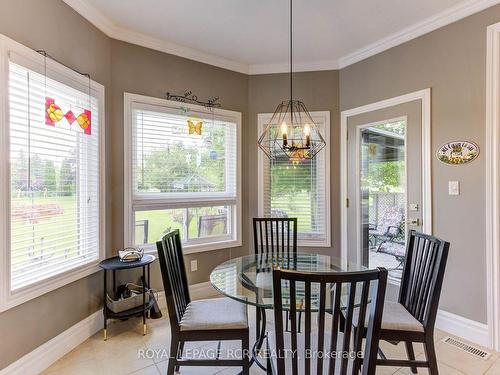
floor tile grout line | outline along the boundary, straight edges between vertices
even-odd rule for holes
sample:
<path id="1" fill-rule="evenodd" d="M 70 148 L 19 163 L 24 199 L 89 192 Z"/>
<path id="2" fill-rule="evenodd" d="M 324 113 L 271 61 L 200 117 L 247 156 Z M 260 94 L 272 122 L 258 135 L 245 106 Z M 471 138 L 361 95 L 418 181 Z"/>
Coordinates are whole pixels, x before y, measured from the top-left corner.
<path id="1" fill-rule="evenodd" d="M 158 363 L 155 363 L 155 366 L 159 375 L 161 375 L 162 374 L 161 370 L 158 366 Z"/>
<path id="2" fill-rule="evenodd" d="M 135 370 L 126 374 L 127 375 L 132 375 L 147 368 L 152 367 L 154 366 L 157 370 L 158 371 L 159 371 L 155 363 L 153 361 L 153 364 L 150 364 L 146 366 Z"/>
<path id="3" fill-rule="evenodd" d="M 487 374 L 488 372 L 493 366 L 497 361 L 500 361 L 500 359 L 497 357 L 490 365 L 483 374 Z"/>

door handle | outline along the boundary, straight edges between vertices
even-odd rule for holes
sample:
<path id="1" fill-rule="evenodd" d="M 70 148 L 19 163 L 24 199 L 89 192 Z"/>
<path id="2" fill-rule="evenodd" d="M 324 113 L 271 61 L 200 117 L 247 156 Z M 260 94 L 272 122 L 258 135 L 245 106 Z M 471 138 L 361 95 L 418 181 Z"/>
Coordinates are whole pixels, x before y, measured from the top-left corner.
<path id="1" fill-rule="evenodd" d="M 408 225 L 413 226 L 420 226 L 421 222 L 420 224 L 420 219 L 418 218 L 410 218 L 408 221 Z"/>

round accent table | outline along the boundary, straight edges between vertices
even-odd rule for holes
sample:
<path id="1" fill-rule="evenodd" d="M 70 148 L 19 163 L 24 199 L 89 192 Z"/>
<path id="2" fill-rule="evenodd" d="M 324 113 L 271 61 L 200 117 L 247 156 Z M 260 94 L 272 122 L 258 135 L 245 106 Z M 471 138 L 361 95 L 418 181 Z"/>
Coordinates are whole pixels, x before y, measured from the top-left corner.
<path id="1" fill-rule="evenodd" d="M 104 270 L 104 304 L 103 308 L 104 322 L 104 327 L 103 334 L 104 340 L 107 340 L 107 319 L 126 319 L 132 317 L 137 316 L 142 314 L 143 320 L 143 335 L 147 334 L 146 319 L 147 314 L 154 304 L 154 300 L 150 298 L 146 299 L 146 288 L 149 288 L 150 282 L 150 266 L 156 259 L 155 255 L 145 254 L 140 260 L 125 262 L 120 260 L 118 256 L 112 257 L 100 262 L 99 266 Z M 137 268 L 142 267 L 142 274 L 143 294 L 142 292 L 143 301 L 142 305 L 123 311 L 115 313 L 107 307 L 107 298 L 108 284 L 107 275 L 108 271 L 112 271 L 113 294 L 116 290 L 116 271 Z"/>

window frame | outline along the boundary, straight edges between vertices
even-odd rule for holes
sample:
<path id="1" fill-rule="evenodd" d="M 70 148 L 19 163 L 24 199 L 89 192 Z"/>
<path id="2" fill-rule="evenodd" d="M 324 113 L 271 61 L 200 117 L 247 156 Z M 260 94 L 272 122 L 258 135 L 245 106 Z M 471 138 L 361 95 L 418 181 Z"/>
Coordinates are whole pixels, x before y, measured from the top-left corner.
<path id="1" fill-rule="evenodd" d="M 134 104 L 178 110 L 180 102 L 142 95 L 124 92 L 124 231 L 124 247 L 135 246 L 134 203 L 137 204 L 137 198 L 134 202 L 132 161 L 133 155 L 133 129 L 132 112 Z M 236 198 L 233 204 L 235 208 L 231 217 L 232 239 L 218 237 L 212 238 L 208 241 L 201 239 L 192 240 L 191 244 L 183 244 L 183 254 L 190 254 L 242 246 L 242 217 L 241 190 L 241 124 L 242 114 L 239 112 L 215 108 L 213 113 L 218 116 L 229 118 L 236 123 Z M 163 193 L 161 198 L 156 194 L 143 193 L 141 208 L 145 210 L 214 206 L 227 204 L 228 198 L 222 193 L 210 193 L 205 197 L 201 193 L 197 198 L 190 197 L 190 193 Z M 183 102 L 181 106 L 197 112 L 209 112 L 202 106 Z M 146 253 L 156 254 L 157 250 L 155 244 L 154 243 L 143 246 Z M 186 206 L 187 201 L 192 203 Z"/>
<path id="2" fill-rule="evenodd" d="M 23 67 L 43 73 L 44 71 L 44 57 L 35 51 L 5 36 L 0 33 L 0 99 L 0 131 L 0 181 L 6 181 L 6 183 L 0 183 L 0 223 L 6 223 L 0 226 L 0 269 L 0 312 L 4 311 L 90 275 L 100 270 L 98 263 L 105 258 L 106 252 L 106 226 L 105 161 L 105 87 L 97 82 L 90 79 L 92 94 L 98 101 L 99 114 L 99 198 L 99 240 L 98 259 L 76 267 L 45 279 L 12 292 L 11 287 L 10 233 L 11 229 L 10 206 L 10 196 L 11 192 L 10 179 L 10 150 L 9 81 L 9 54 L 13 53 L 27 63 Z M 71 86 L 71 82 L 84 86 L 89 84 L 89 79 L 54 61 L 50 60 L 51 77 L 64 84 Z"/>
<path id="3" fill-rule="evenodd" d="M 330 111 L 314 111 L 310 113 L 313 120 L 318 120 L 324 123 L 324 129 L 320 128 L 321 133 L 326 141 L 326 145 L 324 149 L 319 152 L 325 153 L 325 171 L 324 175 L 325 193 L 325 202 L 326 206 L 325 215 L 325 235 L 323 240 L 304 239 L 300 237 L 300 232 L 298 232 L 297 243 L 299 247 L 331 247 L 331 209 L 330 166 L 331 162 L 330 155 Z M 258 149 L 258 213 L 260 217 L 264 216 L 264 162 L 268 159 L 262 150 Z M 259 113 L 257 116 L 258 130 L 260 135 L 264 131 L 266 126 L 272 118 L 273 113 Z"/>

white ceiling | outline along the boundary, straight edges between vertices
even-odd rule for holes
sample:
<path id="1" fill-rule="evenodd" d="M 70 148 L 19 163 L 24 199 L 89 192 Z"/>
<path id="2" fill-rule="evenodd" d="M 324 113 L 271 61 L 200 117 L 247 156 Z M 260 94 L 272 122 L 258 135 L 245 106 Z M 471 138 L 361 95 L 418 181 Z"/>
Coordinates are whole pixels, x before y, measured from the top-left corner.
<path id="1" fill-rule="evenodd" d="M 280 72 L 287 71 L 289 55 L 289 0 L 63 0 L 111 37 L 226 68 L 250 74 Z M 346 66 L 481 10 L 500 2 L 499 0 L 294 0 L 294 63 L 297 70 L 316 70 L 333 69 Z"/>

